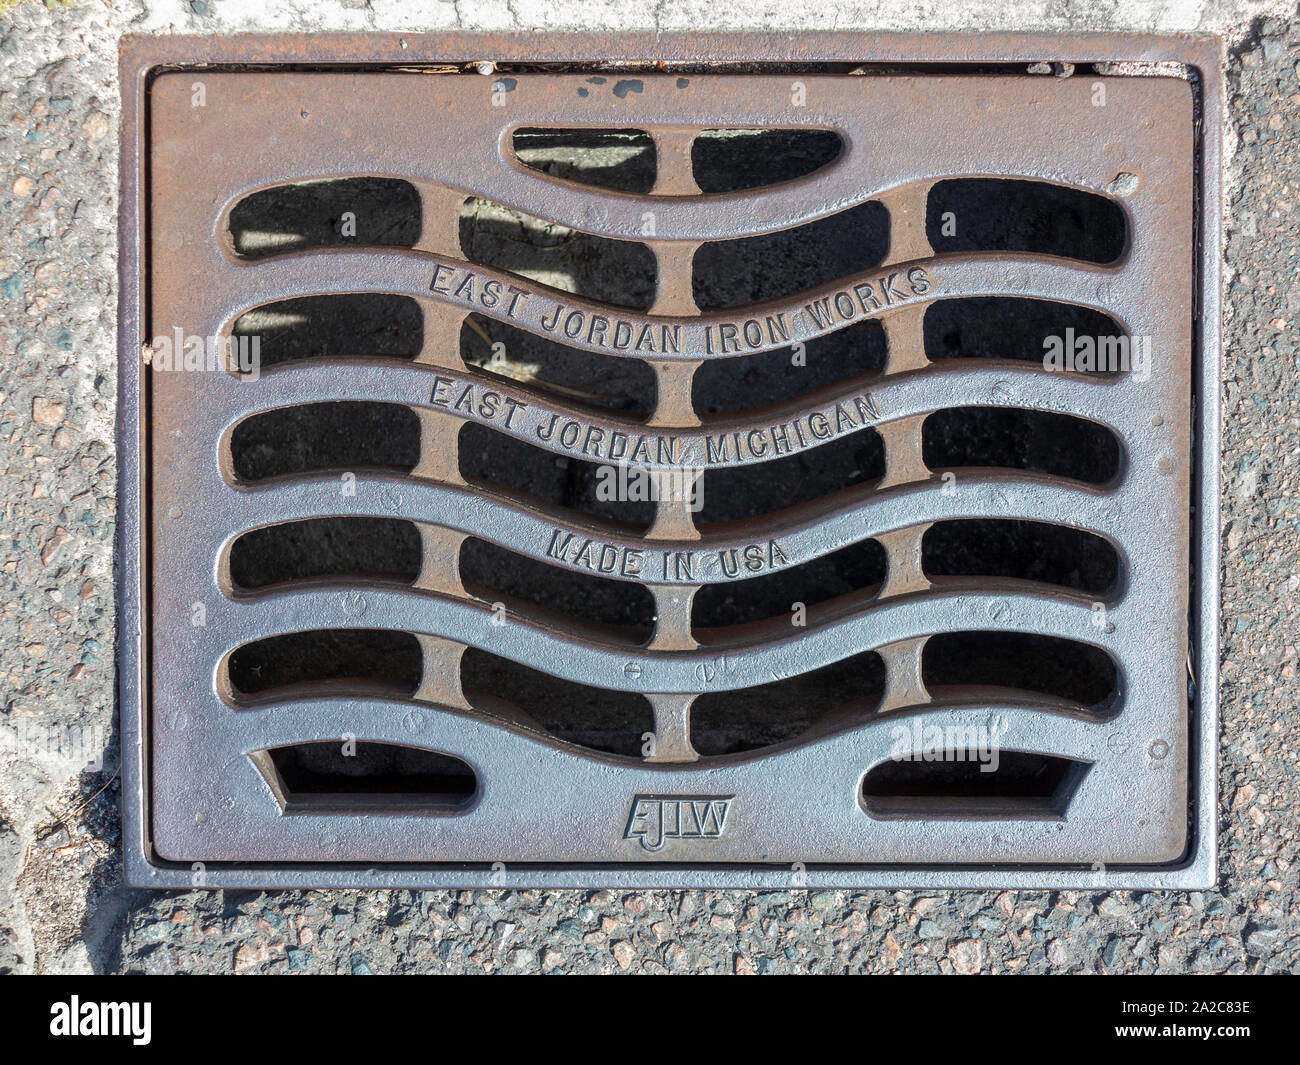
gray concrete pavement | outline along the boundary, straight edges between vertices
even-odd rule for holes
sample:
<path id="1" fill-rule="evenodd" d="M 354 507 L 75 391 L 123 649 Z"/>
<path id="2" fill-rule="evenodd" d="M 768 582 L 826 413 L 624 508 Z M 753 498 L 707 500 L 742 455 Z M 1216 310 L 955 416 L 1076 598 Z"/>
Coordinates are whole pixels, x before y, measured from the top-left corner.
<path id="1" fill-rule="evenodd" d="M 826 3 L 810 14 L 763 2 L 576 3 L 355 0 L 269 5 L 230 0 L 99 2 L 80 5 L 0 4 L 0 352 L 0 471 L 5 509 L 0 548 L 0 971 L 293 971 L 358 973 L 446 971 L 885 971 L 1300 972 L 1300 899 L 1298 893 L 1296 644 L 1300 626 L 1300 467 L 1300 20 L 1294 5 L 1275 3 L 1004 3 L 940 4 Z M 1193 893 L 979 892 L 326 892 L 150 894 L 121 885 L 113 693 L 113 596 L 117 113 L 116 48 L 121 33 L 141 30 L 543 28 L 700 27 L 1213 30 L 1229 36 L 1228 129 L 1231 148 L 1224 371 L 1224 580 L 1221 886 Z"/>

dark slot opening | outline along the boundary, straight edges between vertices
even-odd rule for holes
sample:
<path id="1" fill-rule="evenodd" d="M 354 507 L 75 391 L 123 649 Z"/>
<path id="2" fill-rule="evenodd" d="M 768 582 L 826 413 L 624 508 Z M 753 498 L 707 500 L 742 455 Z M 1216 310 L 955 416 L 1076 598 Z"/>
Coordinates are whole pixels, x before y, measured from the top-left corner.
<path id="1" fill-rule="evenodd" d="M 242 645 L 228 657 L 229 679 L 235 691 L 248 696 L 292 685 L 345 680 L 385 695 L 412 695 L 418 688 L 422 673 L 422 653 L 417 637 L 406 632 L 371 629 L 319 629 L 270 637 Z"/>
<path id="2" fill-rule="evenodd" d="M 1063 350 L 1071 350 L 1084 338 L 1091 338 L 1094 349 L 1117 351 L 1130 345 L 1126 334 L 1112 317 L 1093 309 L 1052 301 L 1007 297 L 973 297 L 938 301 L 925 310 L 924 325 L 925 352 L 931 361 L 955 358 L 983 358 L 1025 361 L 1042 365 L 1058 339 Z M 1080 362 L 1080 372 L 1111 376 L 1105 369 L 1086 369 Z"/>
<path id="3" fill-rule="evenodd" d="M 699 589 L 693 602 L 692 623 L 698 627 L 722 627 L 781 617 L 792 619 L 794 603 L 801 603 L 807 608 L 841 597 L 878 588 L 883 583 L 886 572 L 886 553 L 878 542 L 869 540 L 839 550 L 812 561 L 754 578 L 706 585 Z M 760 542 L 751 553 L 737 552 L 729 567 L 745 573 L 750 560 L 768 562 L 771 546 Z"/>
<path id="4" fill-rule="evenodd" d="M 466 257 L 476 264 L 503 271 L 598 302 L 640 310 L 649 309 L 655 293 L 657 267 L 653 252 L 644 244 L 592 235 L 481 199 L 471 198 L 465 202 L 460 219 L 460 242 Z"/>
<path id="5" fill-rule="evenodd" d="M 233 327 L 234 337 L 256 337 L 260 369 L 264 370 L 279 363 L 317 357 L 376 356 L 409 359 L 420 353 L 423 341 L 423 314 L 418 302 L 411 297 L 378 293 L 358 293 L 300 297 L 271 303 L 241 315 Z"/>
<path id="6" fill-rule="evenodd" d="M 551 176 L 586 185 L 630 193 L 645 194 L 653 189 L 657 172 L 657 160 L 653 139 L 644 131 L 633 129 L 528 128 L 517 129 L 512 136 L 516 156 L 525 166 Z"/>
<path id="7" fill-rule="evenodd" d="M 388 468 L 409 472 L 418 463 L 420 446 L 418 417 L 408 408 L 399 404 L 368 402 L 307 403 L 252 415 L 236 426 L 230 439 L 235 476 L 246 481 L 317 470 L 337 469 L 351 472 L 363 468 Z"/>
<path id="8" fill-rule="evenodd" d="M 696 185 L 705 193 L 733 192 L 791 180 L 810 174 L 833 162 L 843 151 L 843 141 L 839 134 L 827 130 L 761 129 L 713 129 L 701 131 L 692 144 L 692 165 Z"/>
<path id="9" fill-rule="evenodd" d="M 883 328 L 878 321 L 866 320 L 806 342 L 801 353 L 789 346 L 758 354 L 705 361 L 694 374 L 693 401 L 695 409 L 703 413 L 728 413 L 749 410 L 799 399 L 814 391 L 880 372 L 884 366 L 887 347 Z"/>
<path id="10" fill-rule="evenodd" d="M 934 412 L 923 423 L 922 447 L 924 463 L 934 470 L 968 467 L 1008 467 L 1068 478 L 1092 484 L 1105 484 L 1118 474 L 1120 467 L 1120 446 L 1114 434 L 1105 426 L 1069 415 L 1017 409 L 953 408 Z"/>
<path id="11" fill-rule="evenodd" d="M 1099 597 L 1114 589 L 1119 575 L 1120 561 L 1114 546 L 1100 536 L 1070 527 L 1022 520 L 969 519 L 935 523 L 924 535 L 922 542 L 922 567 L 927 576 L 993 576 L 1025 579 L 1060 585 Z"/>
<path id="12" fill-rule="evenodd" d="M 1090 708 L 1107 709 L 1118 691 L 1118 672 L 1112 658 L 1098 647 L 1058 637 L 1023 633 L 974 631 L 937 634 L 928 638 L 922 654 L 922 676 L 927 687 L 992 686 L 1036 692 Z"/>
<path id="13" fill-rule="evenodd" d="M 881 262 L 889 246 L 889 215 L 883 204 L 871 201 L 799 227 L 770 234 L 702 244 L 693 260 L 693 294 L 699 308 L 706 310 L 737 307 L 781 298 L 867 270 Z"/>
<path id="14" fill-rule="evenodd" d="M 362 575 L 410 583 L 418 576 L 421 560 L 421 540 L 417 527 L 411 522 L 396 519 L 361 517 L 306 518 L 243 533 L 231 546 L 230 571 L 233 584 L 238 588 L 251 590 L 284 581 L 345 575 Z"/>
<path id="15" fill-rule="evenodd" d="M 654 372 L 640 360 L 590 352 L 560 344 L 477 314 L 469 315 L 462 330 L 460 352 L 465 363 L 568 405 L 594 406 L 634 416 L 647 416 L 654 407 L 657 389 Z"/>
<path id="16" fill-rule="evenodd" d="M 460 439 L 460 470 L 464 477 L 613 522 L 626 523 L 643 531 L 654 520 L 655 504 L 649 499 L 618 499 L 618 495 L 630 495 L 631 486 L 642 482 L 627 478 L 628 491 L 620 490 L 615 468 L 552 453 L 476 424 L 470 423 L 463 428 Z"/>
<path id="17" fill-rule="evenodd" d="M 476 694 L 486 694 L 521 710 L 540 727 L 557 738 L 589 749 L 636 758 L 641 758 L 644 734 L 653 731 L 653 714 L 649 703 L 643 696 L 591 687 L 562 680 L 474 648 L 468 648 L 462 660 L 462 686 L 473 703 Z"/>
<path id="18" fill-rule="evenodd" d="M 830 730 L 847 728 L 868 719 L 874 712 L 884 692 L 885 669 L 878 654 L 867 651 L 803 675 L 743 690 L 702 694 L 693 702 L 690 715 L 691 742 L 700 755 L 723 755 L 759 749 L 795 739 L 813 727 Z"/>
<path id="19" fill-rule="evenodd" d="M 532 604 L 552 613 L 566 616 L 563 623 L 577 622 L 605 627 L 603 635 L 637 644 L 643 643 L 652 634 L 655 612 L 653 597 L 645 587 L 637 584 L 576 572 L 538 561 L 475 538 L 468 538 L 462 546 L 460 558 L 461 574 L 468 591 L 491 602 L 500 596 Z M 617 559 L 609 560 L 596 547 L 593 565 L 617 564 Z"/>
<path id="20" fill-rule="evenodd" d="M 1113 263 L 1124 253 L 1127 236 L 1126 214 L 1115 201 L 1096 194 L 1039 181 L 986 178 L 964 178 L 938 182 L 930 191 L 926 213 L 927 238 L 936 252 L 973 251 L 1017 251 L 1060 256 L 1101 264 Z"/>
<path id="21" fill-rule="evenodd" d="M 709 469 L 704 473 L 697 523 L 701 525 L 766 515 L 810 500 L 819 499 L 846 488 L 859 488 L 873 484 L 884 475 L 884 451 L 879 437 L 873 429 L 849 433 L 816 448 L 780 458 L 745 466 Z M 795 440 L 794 431 L 787 426 L 789 440 Z M 773 448 L 769 433 L 766 445 Z"/>
<path id="22" fill-rule="evenodd" d="M 436 812 L 465 807 L 477 792 L 477 776 L 466 762 L 449 754 L 384 742 L 362 741 L 346 744 L 342 739 L 285 746 L 256 752 L 252 759 L 269 782 L 285 814 L 358 813 L 405 813 Z"/>
<path id="23" fill-rule="evenodd" d="M 251 260 L 307 248 L 343 245 L 412 247 L 420 240 L 422 209 L 419 194 L 413 185 L 404 180 L 374 177 L 356 177 L 307 181 L 264 189 L 246 196 L 230 211 L 229 224 L 232 245 L 239 256 Z"/>
<path id="24" fill-rule="evenodd" d="M 979 753 L 960 748 L 957 752 L 968 760 L 889 760 L 868 771 L 862 785 L 862 805 L 871 816 L 884 819 L 1055 819 L 1063 817 L 1090 764 L 1042 754 L 1004 750 L 997 753 L 997 769 L 984 773 L 981 766 L 993 764 L 986 752 L 982 763 Z"/>

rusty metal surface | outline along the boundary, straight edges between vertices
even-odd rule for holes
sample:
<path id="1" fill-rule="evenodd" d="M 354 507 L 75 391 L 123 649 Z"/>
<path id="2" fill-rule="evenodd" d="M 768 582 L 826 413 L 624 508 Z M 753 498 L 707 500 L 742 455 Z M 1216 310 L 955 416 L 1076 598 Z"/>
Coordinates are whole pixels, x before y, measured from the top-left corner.
<path id="1" fill-rule="evenodd" d="M 148 84 L 147 317 L 137 336 L 227 335 L 240 314 L 283 298 L 348 292 L 399 293 L 421 301 L 425 344 L 413 363 L 318 358 L 271 367 L 251 382 L 226 373 L 147 373 L 149 483 L 140 526 L 149 547 L 146 684 L 139 695 L 152 783 L 140 791 L 154 875 L 169 862 L 221 870 L 210 883 L 378 883 L 292 863 L 414 864 L 383 883 L 476 883 L 483 875 L 435 863 L 570 868 L 572 882 L 655 882 L 637 866 L 662 866 L 659 883 L 703 882 L 718 871 L 682 874 L 697 862 L 755 878 L 763 866 L 827 867 L 829 882 L 889 882 L 877 870 L 902 865 L 902 882 L 954 882 L 941 866 L 1031 867 L 1175 866 L 1188 848 L 1190 741 L 1186 682 L 1194 454 L 1195 138 L 1192 89 L 1180 78 L 1104 78 L 1114 106 L 1092 106 L 1093 78 L 799 75 L 809 103 L 794 107 L 789 76 L 632 73 L 623 93 L 570 74 L 512 73 L 508 107 L 493 106 L 494 79 L 462 74 L 204 71 L 205 106 L 193 107 L 190 72 L 161 73 Z M 635 453 L 637 464 L 664 471 L 759 464 L 773 458 L 778 434 L 792 454 L 859 431 L 881 433 L 887 474 L 870 496 L 806 504 L 770 520 L 700 532 L 684 505 L 664 501 L 645 535 L 487 491 L 460 478 L 453 428 L 473 419 L 534 446 L 599 462 Z M 1006 749 L 1061 756 L 1089 765 L 1060 816 L 1006 820 L 954 813 L 922 820 L 873 816 L 859 798 L 863 774 L 890 757 L 899 720 L 974 729 L 1004 721 Z M 1047 181 L 1103 195 L 1122 173 L 1139 179 L 1122 201 L 1132 241 L 1119 263 L 1103 267 L 1034 254 L 933 253 L 923 228 L 928 189 L 945 177 L 994 176 Z M 920 349 L 920 317 L 935 300 L 992 295 L 1034 297 L 1099 309 L 1154 345 L 1151 379 L 1089 379 L 1006 361 L 927 363 Z M 282 813 L 257 761 L 268 748 L 347 736 L 447 751 L 472 765 L 480 785 L 473 802 L 452 814 Z M 230 432 L 257 412 L 324 400 L 379 400 L 420 412 L 423 456 L 413 475 L 358 472 L 356 495 L 341 496 L 329 472 L 246 486 L 231 473 Z M 692 300 L 690 258 L 700 243 L 789 229 L 873 199 L 891 212 L 890 250 L 879 267 L 770 304 L 702 313 Z M 588 573 L 587 555 L 554 550 L 557 535 L 608 547 L 623 563 L 602 575 L 647 586 L 657 603 L 655 634 L 639 649 L 525 616 L 491 629 L 491 605 L 464 591 L 455 558 L 468 534 L 561 568 Z M 227 214 L 247 194 L 286 182 L 358 175 L 400 176 L 420 191 L 424 229 L 415 249 L 327 249 L 241 262 L 229 245 Z M 656 300 L 646 313 L 594 303 L 463 259 L 457 230 L 459 205 L 475 195 L 585 232 L 646 243 L 659 263 Z M 733 579 L 720 560 L 750 544 L 776 542 L 791 566 L 874 536 L 887 550 L 885 587 L 808 626 L 708 644 L 690 627 L 690 599 L 702 584 Z M 395 628 L 421 637 L 426 674 L 413 700 L 308 695 L 240 709 L 223 682 L 226 656 L 253 639 L 324 627 Z M 1028 409 L 1073 415 L 1109 427 L 1123 443 L 1122 473 L 1103 487 L 1005 470 L 974 471 L 952 495 L 921 460 L 919 422 L 949 406 Z M 253 528 L 320 515 L 399 516 L 421 523 L 426 560 L 413 589 L 317 582 L 250 596 L 233 591 L 225 562 L 233 540 Z M 865 650 L 880 650 L 888 671 L 883 712 L 866 724 L 743 755 L 701 758 L 690 744 L 692 699 L 797 676 Z M 1091 598 L 992 578 L 934 584 L 921 573 L 920 538 L 935 521 L 965 517 L 1030 518 L 1099 533 L 1118 549 L 1125 577 L 1100 626 Z M 1119 711 L 1102 722 L 1064 701 L 968 690 L 933 699 L 918 678 L 927 636 L 966 629 L 1051 634 L 1105 649 L 1121 674 Z M 568 680 L 650 698 L 659 744 L 639 762 L 578 748 L 467 702 L 456 669 L 464 648 L 472 646 Z M 698 415 L 691 406 L 691 375 L 704 361 L 784 347 L 871 317 L 885 325 L 890 354 L 881 378 L 743 415 Z M 657 404 L 646 421 L 600 414 L 489 376 L 460 361 L 458 334 L 471 311 L 609 358 L 642 359 L 657 375 Z M 834 129 L 846 148 L 831 166 L 782 185 L 707 196 L 694 191 L 688 146 L 693 132 L 722 127 Z M 538 126 L 643 129 L 658 144 L 658 184 L 645 196 L 574 185 L 523 167 L 509 148 L 512 129 Z M 646 821 L 684 800 L 700 802 L 695 831 L 646 846 Z M 451 403 L 469 387 L 498 395 L 491 411 Z M 205 625 L 190 624 L 194 603 L 205 604 Z"/>

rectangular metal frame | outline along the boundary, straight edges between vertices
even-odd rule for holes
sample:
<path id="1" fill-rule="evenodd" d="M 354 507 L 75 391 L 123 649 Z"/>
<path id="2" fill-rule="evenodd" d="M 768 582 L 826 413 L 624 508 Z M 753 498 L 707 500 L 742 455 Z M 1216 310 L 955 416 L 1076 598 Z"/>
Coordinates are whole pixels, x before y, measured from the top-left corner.
<path id="1" fill-rule="evenodd" d="M 1221 184 L 1221 43 L 1215 38 L 1076 34 L 688 34 L 266 35 L 223 38 L 127 38 L 121 53 L 123 120 L 120 233 L 118 662 L 123 762 L 123 836 L 127 882 L 149 887 L 591 887 L 787 889 L 792 886 L 870 888 L 1207 888 L 1216 878 L 1219 580 L 1219 427 Z M 793 878 L 789 866 L 631 865 L 442 865 L 180 864 L 161 860 L 151 847 L 148 678 L 147 403 L 142 392 L 141 358 L 147 289 L 147 197 L 142 164 L 147 158 L 147 89 L 152 75 L 169 69 L 300 66 L 376 69 L 486 60 L 502 63 L 619 64 L 812 64 L 816 63 L 984 65 L 1043 61 L 1181 63 L 1190 69 L 1197 98 L 1197 265 L 1193 379 L 1192 574 L 1189 658 L 1196 682 L 1191 714 L 1188 783 L 1191 803 L 1188 853 L 1174 866 L 1144 867 L 810 865 Z"/>

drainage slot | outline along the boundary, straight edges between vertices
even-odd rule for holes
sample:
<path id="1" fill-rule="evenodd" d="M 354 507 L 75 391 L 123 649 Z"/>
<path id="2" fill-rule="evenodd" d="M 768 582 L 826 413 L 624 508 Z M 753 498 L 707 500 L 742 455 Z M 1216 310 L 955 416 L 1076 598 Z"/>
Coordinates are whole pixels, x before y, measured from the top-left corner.
<path id="1" fill-rule="evenodd" d="M 1075 363 L 1077 371 L 1112 377 L 1111 368 L 1140 370 L 1129 338 L 1113 318 L 1095 309 L 1052 301 L 1009 297 L 973 297 L 938 301 L 926 309 L 924 320 L 924 347 L 930 361 L 958 358 L 1006 359 L 1044 364 L 1044 358 L 1057 350 L 1079 352 L 1091 349 L 1095 357 L 1086 366 L 1081 359 Z"/>
<path id="2" fill-rule="evenodd" d="M 1120 445 L 1113 433 L 1105 426 L 1069 415 L 1016 409 L 956 408 L 939 411 L 926 418 L 922 431 L 923 461 L 933 470 L 967 467 L 1004 467 L 1042 473 L 1099 485 L 1111 481 L 1120 470 Z"/>
<path id="3" fill-rule="evenodd" d="M 931 189 L 926 210 L 926 235 L 935 252 L 978 251 L 1028 252 L 1065 257 L 1100 264 L 1111 264 L 1120 258 L 1126 247 L 1127 223 L 1124 211 L 1115 201 L 1094 193 L 1040 181 L 977 178 L 940 181 Z"/>
<path id="4" fill-rule="evenodd" d="M 971 631 L 936 634 L 928 639 L 922 654 L 922 678 L 937 698 L 939 687 L 988 686 L 1036 692 L 1092 709 L 1097 717 L 1110 717 L 1116 705 L 1119 682 L 1116 664 L 1101 648 L 1058 637 L 1021 633 Z"/>
<path id="5" fill-rule="evenodd" d="M 474 313 L 468 316 L 462 329 L 460 353 L 465 363 L 495 376 L 524 385 L 532 391 L 568 405 L 578 405 L 622 412 L 634 416 L 647 416 L 653 408 L 657 389 L 654 372 L 640 359 L 615 357 L 569 347 Z"/>
<path id="6" fill-rule="evenodd" d="M 253 752 L 250 757 L 269 784 L 284 814 L 411 814 L 447 812 L 465 808 L 479 789 L 476 775 L 466 762 L 448 754 L 391 743 L 339 739 L 290 745 Z"/>
<path id="7" fill-rule="evenodd" d="M 602 465 L 552 453 L 506 436 L 487 427 L 468 423 L 461 432 L 459 455 L 461 476 L 519 495 L 618 523 L 626 523 L 640 533 L 649 527 L 655 515 L 655 503 L 650 499 L 617 498 L 630 495 L 634 484 L 639 490 L 648 486 L 639 478 L 627 477 L 627 491 L 622 490 L 615 466 Z"/>
<path id="8" fill-rule="evenodd" d="M 927 577 L 984 576 L 1026 579 L 1061 586 L 1102 597 L 1115 590 L 1120 570 L 1120 559 L 1114 546 L 1100 536 L 1070 527 L 1026 520 L 967 519 L 938 522 L 925 532 L 922 542 L 922 568 Z"/>
<path id="9" fill-rule="evenodd" d="M 653 715 L 649 702 L 642 696 L 633 693 L 612 691 L 569 682 L 528 668 L 475 648 L 469 648 L 463 656 L 461 674 L 463 690 L 476 706 L 488 699 L 494 698 L 522 711 L 533 724 L 560 740 L 597 751 L 640 758 L 645 734 L 654 731 Z"/>
<path id="10" fill-rule="evenodd" d="M 244 313 L 234 324 L 233 336 L 256 338 L 260 369 L 264 370 L 278 363 L 318 357 L 377 356 L 410 359 L 420 353 L 423 341 L 423 313 L 417 301 L 411 297 L 379 293 L 316 295 L 277 301 Z"/>
<path id="11" fill-rule="evenodd" d="M 887 348 L 883 326 L 877 320 L 856 322 L 845 328 L 793 347 L 784 347 L 748 356 L 706 360 L 695 372 L 693 384 L 693 407 L 701 413 L 735 413 L 801 399 L 818 390 L 848 383 L 883 370 Z"/>
<path id="12" fill-rule="evenodd" d="M 657 269 L 654 253 L 644 244 L 592 235 L 476 197 L 465 201 L 460 218 L 460 243 L 467 258 L 480 265 L 504 271 L 570 293 L 614 306 L 643 310 L 649 309 L 655 293 Z"/>
<path id="13" fill-rule="evenodd" d="M 948 741 L 942 728 L 932 726 L 936 748 L 930 748 L 924 724 L 919 731 L 928 748 L 918 759 L 882 762 L 865 775 L 862 786 L 862 802 L 867 813 L 876 818 L 1063 819 L 1070 801 L 1092 764 L 1048 755 L 1015 751 L 943 747 Z M 964 728 L 959 743 L 970 743 Z M 932 760 L 921 760 L 930 753 Z"/>
<path id="14" fill-rule="evenodd" d="M 815 728 L 818 733 L 843 730 L 870 719 L 884 693 L 885 669 L 878 654 L 867 651 L 803 675 L 744 690 L 701 694 L 691 706 L 691 742 L 700 755 L 711 756 L 751 751 L 794 740 Z"/>
<path id="15" fill-rule="evenodd" d="M 527 167 L 553 177 L 585 185 L 636 194 L 646 194 L 652 191 L 657 173 L 657 159 L 653 139 L 644 131 L 632 129 L 587 129 L 526 127 L 513 132 L 513 145 L 516 157 Z"/>
<path id="16" fill-rule="evenodd" d="M 234 206 L 229 215 L 229 238 L 234 251 L 243 259 L 254 260 L 284 252 L 341 245 L 412 247 L 418 242 L 421 230 L 422 205 L 419 194 L 411 182 L 372 176 L 308 181 L 276 186 L 250 194 Z"/>
<path id="17" fill-rule="evenodd" d="M 655 610 L 652 594 L 642 585 L 560 569 L 475 538 L 465 540 L 460 555 L 461 576 L 472 595 L 490 602 L 504 596 L 512 609 L 511 598 L 541 608 L 532 615 L 562 629 L 577 625 L 602 626 L 601 639 L 616 638 L 639 646 L 652 635 Z M 591 565 L 595 568 L 618 566 L 618 555 L 611 556 L 593 544 Z M 509 624 L 509 613 L 503 615 L 503 622 Z M 555 615 L 554 621 L 544 615 Z"/>
<path id="18" fill-rule="evenodd" d="M 694 258 L 692 287 L 696 303 L 703 311 L 727 308 L 774 300 L 846 277 L 880 264 L 889 247 L 889 215 L 881 203 L 872 201 L 802 226 L 770 234 L 702 244 Z"/>
<path id="19" fill-rule="evenodd" d="M 838 133 L 827 130 L 725 129 L 709 129 L 701 132 L 692 143 L 692 165 L 696 184 L 703 193 L 722 193 L 739 191 L 793 180 L 815 172 L 838 158 L 843 151 L 843 139 Z"/>
<path id="20" fill-rule="evenodd" d="M 704 473 L 700 499 L 702 506 L 696 517 L 698 525 L 769 515 L 804 502 L 825 498 L 841 490 L 861 488 L 880 479 L 884 473 L 884 451 L 879 437 L 874 430 L 863 430 L 844 436 L 811 450 L 747 466 L 709 469 Z M 771 454 L 776 453 L 772 429 L 756 434 L 750 446 L 753 451 L 761 447 Z M 789 425 L 775 427 L 786 430 L 786 439 L 794 441 L 795 435 Z"/>
<path id="21" fill-rule="evenodd" d="M 254 481 L 270 477 L 319 470 L 353 471 L 363 468 L 385 468 L 408 473 L 418 462 L 420 450 L 418 417 L 408 408 L 398 404 L 370 402 L 329 402 L 291 406 L 253 415 L 236 425 L 230 437 L 231 455 L 235 476 L 244 481 Z M 341 485 L 349 473 L 340 473 Z"/>
<path id="22" fill-rule="evenodd" d="M 869 540 L 839 550 L 809 562 L 750 579 L 706 585 L 699 589 L 693 601 L 692 624 L 700 628 L 717 628 L 782 617 L 792 625 L 808 624 L 807 612 L 817 605 L 857 593 L 872 593 L 884 582 L 887 565 L 885 550 L 875 540 Z M 744 574 L 754 568 L 766 568 L 770 562 L 771 545 L 757 544 L 742 551 L 722 552 L 723 569 Z M 696 630 L 696 638 L 703 638 L 708 634 Z"/>
<path id="23" fill-rule="evenodd" d="M 348 691 L 361 689 L 381 696 L 412 695 L 418 688 L 422 672 L 422 653 L 417 637 L 407 632 L 373 629 L 320 629 L 273 636 L 243 645 L 230 654 L 227 665 L 230 684 L 236 695 L 257 695 L 276 689 L 334 681 L 346 681 Z"/>
<path id="24" fill-rule="evenodd" d="M 421 560 L 421 538 L 415 523 L 396 519 L 361 517 L 336 517 L 299 520 L 253 530 L 241 535 L 231 546 L 229 560 L 231 581 L 237 590 L 253 590 L 286 581 L 343 576 L 361 576 L 412 583 L 418 574 Z"/>

